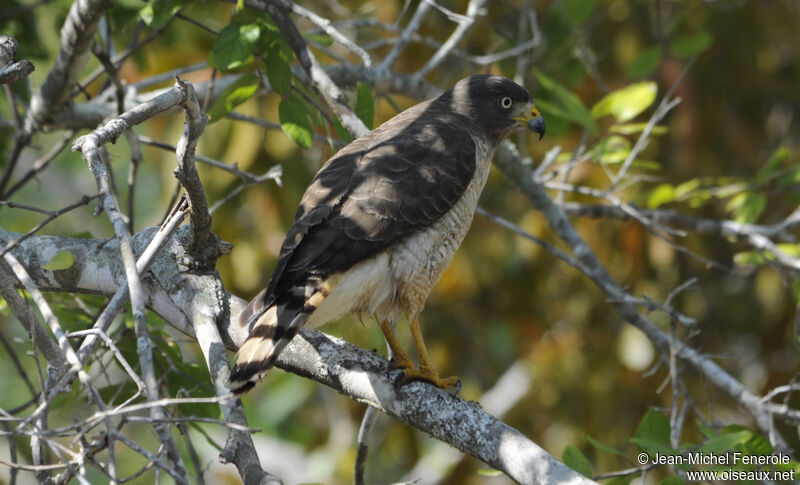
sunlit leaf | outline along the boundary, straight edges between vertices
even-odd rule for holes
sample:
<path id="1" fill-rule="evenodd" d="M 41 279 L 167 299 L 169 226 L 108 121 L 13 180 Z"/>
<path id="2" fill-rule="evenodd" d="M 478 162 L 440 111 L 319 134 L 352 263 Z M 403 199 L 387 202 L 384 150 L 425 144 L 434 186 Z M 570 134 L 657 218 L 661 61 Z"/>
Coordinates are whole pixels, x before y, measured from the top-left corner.
<path id="1" fill-rule="evenodd" d="M 213 45 L 209 59 L 209 63 L 221 70 L 227 72 L 242 68 L 253 61 L 253 55 L 259 40 L 261 29 L 260 24 L 256 23 L 246 24 L 239 24 L 233 23 L 224 27 L 219 33 Z"/>
<path id="2" fill-rule="evenodd" d="M 788 147 L 779 147 L 757 173 L 756 177 L 756 181 L 760 183 L 763 182 L 776 175 L 780 172 L 784 162 L 790 158 L 792 154 Z"/>
<path id="3" fill-rule="evenodd" d="M 597 133 L 597 126 L 591 114 L 583 104 L 580 99 L 555 81 L 541 72 L 537 72 L 536 76 L 543 88 L 551 93 L 555 99 L 559 102 L 561 110 L 568 119 L 578 123 L 585 127 L 589 132 L 593 134 Z"/>
<path id="4" fill-rule="evenodd" d="M 702 52 L 709 47 L 713 39 L 711 33 L 704 31 L 702 31 L 695 34 L 682 36 L 675 38 L 670 45 L 670 50 L 673 55 L 678 58 L 689 58 Z"/>
<path id="5" fill-rule="evenodd" d="M 607 95 L 595 104 L 592 108 L 591 115 L 597 118 L 610 114 L 614 116 L 620 123 L 624 123 L 638 115 L 652 105 L 657 93 L 657 85 L 653 82 L 647 81 L 630 85 Z"/>
<path id="6" fill-rule="evenodd" d="M 742 192 L 732 197 L 726 205 L 726 210 L 731 212 L 733 220 L 742 223 L 751 223 L 756 222 L 765 209 L 767 201 L 765 195 L 757 194 L 750 192 Z"/>
<path id="7" fill-rule="evenodd" d="M 627 70 L 626 75 L 629 79 L 635 79 L 647 76 L 653 72 L 658 66 L 662 59 L 662 50 L 660 46 L 654 46 L 642 52 L 632 61 Z"/>
<path id="8" fill-rule="evenodd" d="M 562 461 L 570 468 L 587 477 L 591 478 L 594 474 L 591 464 L 579 449 L 569 444 L 565 449 L 562 456 Z"/>
<path id="9" fill-rule="evenodd" d="M 788 243 L 778 243 L 776 246 L 780 251 L 791 257 L 800 257 L 800 244 Z"/>
<path id="10" fill-rule="evenodd" d="M 374 119 L 374 101 L 371 88 L 369 84 L 359 81 L 357 85 L 357 96 L 355 109 L 355 113 L 361 121 L 365 124 L 368 129 L 372 130 Z"/>
<path id="11" fill-rule="evenodd" d="M 257 91 L 259 87 L 259 79 L 256 75 L 251 73 L 243 76 L 228 87 L 223 92 L 211 107 L 208 114 L 211 122 L 217 121 L 223 118 L 237 106 L 251 98 Z"/>
<path id="12" fill-rule="evenodd" d="M 60 251 L 50 259 L 48 263 L 42 266 L 43 269 L 54 271 L 67 269 L 73 266 L 74 262 L 74 258 L 72 254 L 68 251 Z"/>
<path id="13" fill-rule="evenodd" d="M 589 150 L 588 155 L 591 159 L 603 164 L 615 164 L 620 163 L 625 160 L 630 153 L 631 147 L 631 143 L 628 139 L 616 135 L 612 135 L 601 140 Z"/>
<path id="14" fill-rule="evenodd" d="M 277 93 L 282 94 L 286 94 L 289 90 L 291 86 L 291 69 L 281 50 L 279 43 L 275 42 L 270 45 L 266 55 L 266 75 L 272 89 Z"/>
<path id="15" fill-rule="evenodd" d="M 657 208 L 664 204 L 671 202 L 675 200 L 675 187 L 669 184 L 661 184 L 651 192 L 647 200 L 647 206 L 650 208 Z"/>
<path id="16" fill-rule="evenodd" d="M 180 9 L 183 4 L 183 0 L 150 0 L 139 12 L 139 16 L 146 25 L 153 29 L 157 30 L 163 28 Z"/>
<path id="17" fill-rule="evenodd" d="M 765 253 L 757 251 L 743 251 L 735 254 L 733 258 L 734 263 L 739 266 L 758 266 L 764 264 L 769 260 L 775 259 L 766 255 Z"/>
<path id="18" fill-rule="evenodd" d="M 612 133 L 616 133 L 626 135 L 641 133 L 647 125 L 647 123 L 630 123 L 626 124 L 617 124 L 613 125 L 608 129 Z M 654 125 L 650 133 L 653 135 L 661 135 L 667 133 L 667 128 L 661 125 Z"/>
<path id="19" fill-rule="evenodd" d="M 281 100 L 279 107 L 279 119 L 283 132 L 300 146 L 306 148 L 310 147 L 312 143 L 312 131 L 310 123 L 302 105 L 290 96 Z"/>
<path id="20" fill-rule="evenodd" d="M 682 200 L 690 194 L 700 188 L 702 183 L 699 178 L 694 178 L 696 179 L 691 179 L 676 186 L 675 189 L 675 198 L 678 200 Z"/>
<path id="21" fill-rule="evenodd" d="M 477 474 L 480 476 L 487 477 L 494 477 L 501 476 L 502 472 L 498 470 L 494 469 L 488 469 L 482 468 L 477 470 Z"/>

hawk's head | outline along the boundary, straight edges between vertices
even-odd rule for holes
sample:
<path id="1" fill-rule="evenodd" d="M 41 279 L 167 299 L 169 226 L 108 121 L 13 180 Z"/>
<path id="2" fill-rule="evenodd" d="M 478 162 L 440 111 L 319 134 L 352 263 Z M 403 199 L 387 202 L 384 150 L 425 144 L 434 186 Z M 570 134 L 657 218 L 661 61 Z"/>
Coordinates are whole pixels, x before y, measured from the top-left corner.
<path id="1" fill-rule="evenodd" d="M 442 97 L 447 98 L 454 110 L 469 117 L 497 141 L 512 133 L 525 128 L 539 134 L 540 140 L 545 132 L 545 123 L 530 94 L 523 87 L 505 77 L 489 75 L 473 75 L 460 81 Z"/>

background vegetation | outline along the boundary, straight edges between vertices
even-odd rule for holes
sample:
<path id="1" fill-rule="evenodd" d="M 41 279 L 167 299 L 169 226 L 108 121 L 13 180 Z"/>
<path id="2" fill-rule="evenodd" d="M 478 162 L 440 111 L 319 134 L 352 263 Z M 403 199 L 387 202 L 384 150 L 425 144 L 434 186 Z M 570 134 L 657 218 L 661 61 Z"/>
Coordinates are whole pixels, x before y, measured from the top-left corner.
<path id="1" fill-rule="evenodd" d="M 629 294 L 665 303 L 697 323 L 689 329 L 659 309 L 642 310 L 651 320 L 709 356 L 757 396 L 789 384 L 776 402 L 798 407 L 793 388 L 798 367 L 798 255 L 796 213 L 800 184 L 800 5 L 790 0 L 677 2 L 661 0 L 532 1 L 487 2 L 457 49 L 421 78 L 441 89 L 474 72 L 491 72 L 512 77 L 531 90 L 548 123 L 543 142 L 523 134 L 513 141 L 535 166 L 548 159 L 545 175 L 549 195 L 566 209 L 574 226 L 613 277 Z M 503 419 L 559 458 L 580 449 L 597 475 L 635 467 L 635 453 L 657 441 L 669 448 L 671 413 L 686 408 L 677 443 L 699 445 L 719 435 L 733 436 L 727 446 L 750 450 L 764 445 L 788 452 L 799 445 L 795 420 L 776 420 L 772 437 L 737 402 L 694 369 L 679 363 L 677 386 L 668 357 L 616 312 L 605 292 L 550 251 L 478 215 L 471 231 L 429 302 L 421 320 L 433 358 L 442 373 L 460 375 L 464 399 L 480 400 L 511 368 L 514 386 Z M 198 62 L 202 65 L 180 76 L 194 83 L 245 73 L 238 83 L 218 98 L 199 99 L 212 117 L 196 152 L 258 175 L 280 165 L 282 175 L 242 189 L 240 177 L 206 166 L 198 167 L 213 214 L 213 232 L 236 247 L 216 265 L 228 291 L 248 299 L 266 284 L 300 196 L 313 175 L 347 135 L 317 96 L 287 70 L 298 62 L 267 15 L 226 3 L 122 0 L 112 7 L 96 41 L 121 53 L 133 40 L 156 36 L 119 65 L 119 77 L 129 86 Z M 356 434 L 365 407 L 302 377 L 275 370 L 243 400 L 265 468 L 290 482 L 348 483 L 352 479 Z M 12 193 L 8 192 L 39 156 L 77 136 L 64 124 L 34 135 L 1 190 L 0 227 L 25 234 L 44 217 L 17 207 L 29 204 L 50 211 L 97 192 L 80 154 L 63 149 L 44 171 Z M 375 429 L 367 468 L 371 483 L 388 483 L 422 476 L 422 483 L 506 483 L 477 460 L 461 457 L 449 462 L 446 446 L 401 423 L 380 416 Z M 182 114 L 154 118 L 136 129 L 142 140 L 131 207 L 126 182 L 135 152 L 123 140 L 108 149 L 120 204 L 132 219 L 133 232 L 160 223 L 176 192 L 174 153 L 152 145 L 147 138 L 174 146 L 184 128 Z M 0 148 L 7 171 L 19 131 L 12 108 L 21 113 L 55 61 L 70 1 L 26 3 L 11 0 L 0 15 L 0 30 L 19 40 L 18 58 L 32 61 L 37 70 L 26 80 L 12 84 L 0 102 Z M 367 2 L 321 0 L 302 3 L 367 51 L 377 65 L 389 53 L 421 4 L 398 0 Z M 213 395 L 202 356 L 194 343 L 148 315 L 157 348 L 156 362 L 171 397 L 181 388 L 193 395 Z M 29 401 L 38 387 L 30 340 L 0 300 L 1 368 L 18 370 L 0 381 L 0 407 L 7 412 Z M 466 13 L 468 1 L 437 1 L 391 67 L 393 73 L 412 74 L 425 66 L 456 26 L 445 12 Z M 548 220 L 498 171 L 494 169 L 480 205 L 537 237 L 568 250 L 548 226 Z M 337 78 L 366 125 L 378 124 L 421 99 L 355 74 Z M 188 429 L 209 483 L 238 480 L 236 470 L 216 463 L 225 430 L 216 425 L 190 424 Z M 43 231 L 51 235 L 105 238 L 114 235 L 109 223 L 89 204 L 56 218 Z M 294 17 L 322 64 L 360 72 L 361 59 L 305 19 Z M 49 294 L 62 325 L 72 331 L 87 327 L 105 300 L 99 297 Z M 366 349 L 384 350 L 375 322 L 348 318 L 322 329 Z M 620 171 L 643 130 L 670 88 L 679 102 L 658 122 L 630 167 Z M 722 229 L 702 230 L 696 221 L 754 224 L 756 228 L 777 228 L 765 246 L 745 230 L 736 236 Z M 131 363 L 137 361 L 131 318 L 126 317 L 113 327 L 112 336 Z M 68 422 L 87 402 L 78 391 L 64 397 L 51 420 Z M 137 472 L 148 460 L 131 453 L 119 456 L 119 476 Z M 145 446 L 156 447 L 158 439 L 146 425 L 131 424 L 129 433 Z M 76 103 L 94 97 L 108 86 L 105 74 L 86 84 Z M 659 466 L 646 473 L 651 484 L 682 471 Z M 591 210 L 596 205 L 635 208 L 634 217 Z M 219 416 L 214 404 L 182 409 L 188 415 Z M 30 443 L 16 436 L 18 461 L 30 463 Z M 137 85 L 141 92 L 172 85 L 166 76 L 161 83 Z M 516 56 L 485 58 L 528 43 Z M 103 66 L 94 56 L 85 67 L 84 77 Z M 152 483 L 155 471 L 148 470 L 136 482 Z M 272 123 L 268 127 L 244 120 L 245 115 Z M 8 444 L 0 441 L 0 457 L 8 461 Z M 123 392 L 117 382 L 102 392 Z M 274 91 L 258 88 L 265 78 Z"/>

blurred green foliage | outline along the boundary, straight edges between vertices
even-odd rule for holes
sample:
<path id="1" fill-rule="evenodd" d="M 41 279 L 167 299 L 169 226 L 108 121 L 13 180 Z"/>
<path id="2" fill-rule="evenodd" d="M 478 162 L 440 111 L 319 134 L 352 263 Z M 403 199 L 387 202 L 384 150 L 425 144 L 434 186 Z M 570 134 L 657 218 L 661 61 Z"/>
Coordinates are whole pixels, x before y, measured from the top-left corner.
<path id="1" fill-rule="evenodd" d="M 609 172 L 625 160 L 657 103 L 693 57 L 694 63 L 675 93 L 682 101 L 656 129 L 632 170 L 643 182 L 624 187 L 621 196 L 641 206 L 748 223 L 776 224 L 800 203 L 800 44 L 797 32 L 800 9 L 795 1 L 668 2 L 635 0 L 511 2 L 489 2 L 485 13 L 458 48 L 476 56 L 507 49 L 530 37 L 525 6 L 533 4 L 543 45 L 523 55 L 483 69 L 454 57 L 427 76 L 427 80 L 444 88 L 470 73 L 487 70 L 519 78 L 532 91 L 549 125 L 544 141 L 523 140 L 536 161 L 557 144 L 563 150 L 556 163 L 566 163 L 586 132 L 589 162 L 572 170 L 569 183 L 605 188 Z M 531 389 L 503 419 L 582 473 L 604 473 L 628 467 L 637 450 L 670 452 L 670 423 L 663 412 L 673 397 L 661 387 L 669 372 L 645 339 L 622 331 L 625 324 L 590 281 L 539 247 L 479 218 L 429 302 L 421 319 L 433 359 L 444 375 L 459 374 L 465 399 L 478 399 L 513 362 L 522 361 L 531 377 Z M 296 59 L 269 18 L 226 4 L 157 0 L 145 4 L 130 0 L 117 3 L 111 13 L 115 43 L 127 46 L 139 18 L 152 29 L 167 29 L 125 64 L 120 73 L 128 83 L 204 59 L 221 71 L 249 72 L 210 108 L 211 121 L 197 151 L 259 174 L 276 164 L 283 165 L 282 187 L 271 182 L 242 192 L 214 213 L 214 232 L 237 246 L 218 266 L 228 289 L 244 298 L 254 295 L 268 280 L 302 192 L 322 163 L 334 152 L 330 143 L 315 142 L 313 134 L 350 140 L 337 120 L 323 120 L 289 69 Z M 674 298 L 675 308 L 698 320 L 701 331 L 689 341 L 715 358 L 754 392 L 762 393 L 793 378 L 799 365 L 794 325 L 800 286 L 770 265 L 771 254 L 751 251 L 739 241 L 690 233 L 679 241 L 686 249 L 721 263 L 726 269 L 712 268 L 659 239 L 636 222 L 577 218 L 574 224 L 617 281 L 634 293 L 662 301 L 680 284 L 696 276 L 699 283 Z M 264 434 L 303 447 L 309 467 L 327 472 L 328 483 L 349 483 L 355 451 L 352 443 L 364 407 L 300 377 L 274 371 L 244 400 L 250 424 Z M 754 426 L 721 391 L 705 386 L 703 376 L 683 370 L 703 425 L 691 411 L 680 441 L 688 448 L 768 452 L 763 438 L 749 429 Z M 36 63 L 32 86 L 40 85 L 57 52 L 58 31 L 71 2 L 57 0 L 12 17 L 0 16 L 0 29 L 20 40 L 20 56 Z M 156 363 L 173 395 L 213 395 L 204 363 L 194 344 L 168 330 L 156 315 L 147 315 L 156 345 Z M 386 419 L 377 426 L 367 474 L 382 482 L 397 481 L 435 445 L 432 439 Z M 55 209 L 96 189 L 83 161 L 75 153 L 63 152 L 49 169 L 16 195 L 14 201 Z M 144 146 L 135 202 L 137 230 L 159 222 L 174 189 L 174 153 Z M 493 172 L 480 203 L 545 240 L 553 239 L 543 218 L 499 173 Z M 377 125 L 416 101 L 401 95 L 378 96 L 380 89 L 359 83 L 347 95 L 366 126 Z M 88 206 L 61 217 L 45 228 L 48 234 L 110 237 L 114 232 Z M 83 330 L 104 302 L 96 297 L 53 296 L 62 325 Z M 323 329 L 365 348 L 383 350 L 383 340 L 374 322 L 347 318 Z M 400 0 L 370 2 L 338 1 L 356 17 L 373 17 L 390 25 L 405 4 Z M 506 483 L 467 458 L 448 475 L 447 484 Z M 137 132 L 174 145 L 183 129 L 182 116 L 147 121 Z M 200 171 L 212 204 L 236 186 L 236 178 L 202 166 Z M 422 68 L 434 49 L 412 42 L 393 67 L 400 73 Z M 0 381 L 1 407 L 8 409 L 28 400 L 23 381 L 16 376 Z M 453 26 L 435 10 L 423 23 L 419 34 L 444 42 Z M 3 228 L 26 232 L 42 218 L 0 207 Z M 136 367 L 135 337 L 126 321 L 112 335 L 126 361 Z M 112 168 L 117 180 L 125 180 L 131 153 L 124 142 L 112 148 Z M 224 118 L 232 110 L 278 122 L 282 131 L 263 129 Z M 31 344 L 18 325 L 3 321 L 4 333 L 20 356 Z M 119 376 L 102 391 L 104 398 L 131 396 L 136 387 Z M 360 46 L 383 39 L 387 34 L 374 27 L 347 31 Z M 87 402 L 77 393 L 58 404 L 63 418 L 78 415 Z M 218 407 L 201 404 L 179 408 L 180 414 L 218 417 Z M 178 9 L 219 31 L 218 36 L 171 17 Z M 219 427 L 201 425 L 193 430 L 218 445 L 225 441 Z M 328 19 L 341 15 L 333 2 L 314 2 L 308 6 Z M 258 68 L 278 94 L 256 98 L 259 77 Z M 146 426 L 132 425 L 137 441 L 154 442 L 155 436 Z M 8 154 L 14 132 L 0 125 L 0 148 Z M 465 11 L 467 0 L 441 2 L 456 13 Z M 793 447 L 800 445 L 796 431 L 779 425 Z M 314 34 L 307 39 L 334 49 L 328 36 Z M 50 147 L 62 134 L 39 136 L 39 145 Z M 567 194 L 566 201 L 597 202 L 587 195 Z M 23 101 L 31 97 L 23 82 L 13 87 Z M 134 458 L 122 464 L 120 474 L 142 465 Z M 206 81 L 211 70 L 186 75 L 189 80 Z M 781 244 L 786 254 L 800 255 L 800 245 Z M 22 361 L 29 376 L 38 375 L 32 359 Z M 649 474 L 665 480 L 672 472 L 660 467 Z M 654 312 L 649 317 L 668 328 L 668 317 Z M 8 368 L 14 366 L 7 352 L 0 352 L 0 362 Z M 12 118 L 4 97 L 0 109 L 4 121 Z M 57 257 L 50 265 L 71 265 L 66 257 Z M 387 46 L 371 51 L 378 59 L 390 50 Z M 318 50 L 322 64 L 337 61 Z M 118 184 L 120 201 L 127 197 L 126 185 Z M 401 339 L 411 342 L 404 325 L 399 324 Z M 87 88 L 94 95 L 102 85 L 100 80 Z M 604 482 L 629 483 L 632 475 Z M 229 472 L 219 472 L 218 480 L 232 480 Z"/>

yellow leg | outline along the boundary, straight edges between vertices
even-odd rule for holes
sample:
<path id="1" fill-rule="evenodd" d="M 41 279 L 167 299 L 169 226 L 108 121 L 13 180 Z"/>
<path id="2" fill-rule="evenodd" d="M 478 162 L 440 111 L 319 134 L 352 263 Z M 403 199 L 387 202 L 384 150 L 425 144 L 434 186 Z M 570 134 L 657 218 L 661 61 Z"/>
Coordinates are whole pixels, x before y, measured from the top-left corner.
<path id="1" fill-rule="evenodd" d="M 396 368 L 405 369 L 413 368 L 413 363 L 401 346 L 396 335 L 395 331 L 390 322 L 386 321 L 380 321 L 379 324 L 391 351 L 391 357 Z"/>
<path id="2" fill-rule="evenodd" d="M 444 378 L 440 377 L 438 373 L 431 363 L 424 341 L 418 320 L 415 318 L 409 322 L 410 328 L 415 344 L 420 364 L 418 368 L 409 368 L 404 370 L 405 380 L 420 379 L 427 381 L 442 389 L 459 385 L 459 378 L 455 376 Z"/>

